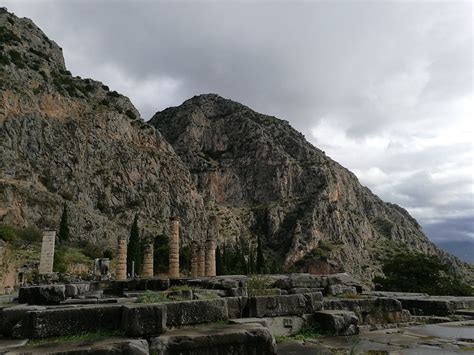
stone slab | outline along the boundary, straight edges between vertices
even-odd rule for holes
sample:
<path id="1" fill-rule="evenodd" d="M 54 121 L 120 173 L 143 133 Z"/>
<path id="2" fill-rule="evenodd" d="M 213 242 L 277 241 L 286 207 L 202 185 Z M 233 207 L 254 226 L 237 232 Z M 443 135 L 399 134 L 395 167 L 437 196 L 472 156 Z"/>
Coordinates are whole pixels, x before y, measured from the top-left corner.
<path id="1" fill-rule="evenodd" d="M 172 354 L 191 355 L 220 354 L 245 355 L 273 355 L 277 354 L 277 350 L 275 342 L 268 329 L 258 324 L 251 324 L 212 325 L 187 329 L 181 329 L 168 332 L 157 337 L 151 340 L 150 353 L 158 355 Z"/>
<path id="2" fill-rule="evenodd" d="M 59 336 L 72 335 L 90 332 L 118 330 L 121 326 L 122 314 L 122 305 L 86 305 L 84 306 L 54 308 L 42 310 L 35 310 L 27 312 L 21 321 L 14 327 L 12 336 L 16 338 L 41 338 Z"/>
<path id="3" fill-rule="evenodd" d="M 333 335 L 337 336 L 342 335 L 348 336 L 358 334 L 359 332 L 358 322 L 358 318 L 354 312 L 341 310 L 327 310 L 325 311 L 319 311 L 314 313 L 313 321 L 322 334 Z"/>
<path id="4" fill-rule="evenodd" d="M 21 287 L 19 291 L 19 303 L 26 303 L 32 305 L 51 305 L 58 304 L 66 299 L 66 288 L 64 284 L 56 284 L 54 285 L 45 285 L 33 286 Z"/>
<path id="5" fill-rule="evenodd" d="M 248 311 L 248 316 L 253 317 L 272 317 L 290 315 L 301 315 L 314 312 L 322 309 L 322 293 L 311 293 L 309 294 L 300 294 L 276 296 L 258 296 L 249 298 Z"/>
<path id="6" fill-rule="evenodd" d="M 172 327 L 213 322 L 224 320 L 228 320 L 227 304 L 225 299 L 213 299 L 211 300 L 199 300 L 175 302 L 169 302 L 165 303 L 167 310 L 167 326 Z"/>
<path id="7" fill-rule="evenodd" d="M 167 313 L 167 309 L 165 305 L 151 304 L 136 304 L 132 305 L 123 305 L 122 324 L 122 328 L 128 336 L 137 337 L 155 335 L 159 335 L 166 331 Z"/>

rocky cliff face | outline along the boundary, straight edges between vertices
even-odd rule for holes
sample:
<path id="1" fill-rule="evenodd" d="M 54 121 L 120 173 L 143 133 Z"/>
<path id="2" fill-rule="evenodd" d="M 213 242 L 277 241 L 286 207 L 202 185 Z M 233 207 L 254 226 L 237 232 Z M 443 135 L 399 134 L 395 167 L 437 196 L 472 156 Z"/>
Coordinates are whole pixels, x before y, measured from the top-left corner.
<path id="1" fill-rule="evenodd" d="M 286 270 L 310 268 L 318 268 L 318 256 L 336 261 L 336 266 L 364 278 L 379 270 L 381 256 L 398 248 L 430 253 L 441 253 L 425 236 L 417 222 L 402 207 L 384 202 L 359 183 L 355 175 L 326 156 L 324 152 L 314 147 L 285 121 L 255 112 L 247 107 L 213 94 L 195 96 L 178 107 L 167 109 L 154 115 L 150 123 L 156 127 L 173 146 L 175 150 L 189 168 L 196 186 L 207 202 L 208 209 L 215 210 L 220 217 L 221 243 L 225 240 L 242 238 L 254 243 L 258 235 L 262 236 L 266 247 L 274 252 L 273 259 Z"/>
<path id="2" fill-rule="evenodd" d="M 168 228 L 168 220 L 171 215 L 179 216 L 183 222 L 184 236 L 200 237 L 206 219 L 202 199 L 194 187 L 189 171 L 159 132 L 144 122 L 128 99 L 99 82 L 72 76 L 65 67 L 61 49 L 28 19 L 20 19 L 4 10 L 0 11 L 0 222 L 22 226 L 35 225 L 40 228 L 57 228 L 64 203 L 68 208 L 72 236 L 114 248 L 117 236 L 127 236 L 135 213 L 140 215 L 141 228 L 157 235 Z"/>

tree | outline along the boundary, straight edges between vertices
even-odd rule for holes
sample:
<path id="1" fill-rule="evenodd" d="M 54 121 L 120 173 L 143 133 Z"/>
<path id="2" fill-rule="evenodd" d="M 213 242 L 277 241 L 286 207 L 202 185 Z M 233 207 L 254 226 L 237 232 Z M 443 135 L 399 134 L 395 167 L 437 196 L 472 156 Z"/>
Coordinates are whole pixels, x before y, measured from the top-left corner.
<path id="1" fill-rule="evenodd" d="M 223 259 L 219 248 L 217 245 L 216 250 L 216 274 L 219 275 L 223 275 L 224 268 Z"/>
<path id="2" fill-rule="evenodd" d="M 376 289 L 388 291 L 416 292 L 427 293 L 431 295 L 444 295 L 467 296 L 472 295 L 473 291 L 472 287 L 466 284 L 458 277 L 450 272 L 449 266 L 444 263 L 436 256 L 429 256 L 419 253 L 411 253 L 407 252 L 394 255 L 385 260 L 382 269 L 385 275 L 384 277 L 377 276 L 372 280 L 376 285 Z"/>
<path id="3" fill-rule="evenodd" d="M 127 250 L 127 271 L 131 276 L 132 272 L 132 263 L 135 262 L 134 269 L 136 274 L 141 269 L 142 263 L 142 256 L 140 238 L 139 234 L 138 221 L 138 215 L 135 215 L 135 217 L 131 227 L 130 236 L 128 243 Z"/>
<path id="4" fill-rule="evenodd" d="M 265 265 L 265 264 L 262 245 L 260 236 L 258 236 L 257 243 L 257 249 L 256 266 L 255 268 L 257 273 L 264 273 Z"/>
<path id="5" fill-rule="evenodd" d="M 64 206 L 60 222 L 58 237 L 58 240 L 60 244 L 62 244 L 69 241 L 70 237 L 70 233 L 68 223 L 68 213 L 67 206 L 65 203 Z"/>
<path id="6" fill-rule="evenodd" d="M 155 238 L 154 243 L 154 274 L 166 273 L 168 271 L 169 263 L 169 240 L 168 236 L 164 235 L 160 235 Z"/>

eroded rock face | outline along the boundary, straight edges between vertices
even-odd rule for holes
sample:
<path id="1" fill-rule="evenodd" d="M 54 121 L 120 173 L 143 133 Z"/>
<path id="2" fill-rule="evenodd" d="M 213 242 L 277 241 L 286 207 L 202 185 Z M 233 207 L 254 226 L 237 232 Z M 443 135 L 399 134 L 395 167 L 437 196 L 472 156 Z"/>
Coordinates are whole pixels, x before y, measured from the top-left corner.
<path id="1" fill-rule="evenodd" d="M 75 239 L 88 240 L 115 249 L 117 236 L 127 236 L 135 213 L 140 213 L 141 227 L 157 234 L 167 230 L 169 216 L 173 215 L 181 218 L 185 236 L 201 237 L 201 226 L 205 218 L 202 199 L 194 187 L 188 170 L 165 139 L 151 126 L 145 123 L 128 99 L 99 82 L 72 76 L 66 69 L 60 47 L 50 39 L 28 19 L 20 19 L 3 9 L 0 12 L 0 30 L 2 34 L 0 76 L 0 222 L 22 226 L 35 225 L 39 228 L 56 228 L 59 222 L 63 205 L 67 205 L 71 234 Z"/>
<path id="2" fill-rule="evenodd" d="M 402 207 L 384 202 L 359 183 L 355 175 L 328 157 L 323 152 L 306 141 L 303 135 L 291 127 L 288 122 L 258 113 L 243 105 L 214 94 L 195 96 L 181 105 L 156 113 L 150 121 L 166 138 L 191 171 L 193 180 L 199 191 L 209 203 L 208 208 L 217 209 L 220 223 L 220 244 L 241 238 L 255 242 L 257 235 L 264 235 L 263 242 L 274 254 L 275 258 L 284 270 L 311 268 L 311 264 L 319 257 L 330 257 L 344 270 L 367 280 L 380 268 L 379 258 L 386 250 L 393 251 L 397 247 L 427 253 L 441 253 L 425 236 L 417 222 Z M 314 265 L 313 269 L 318 270 L 320 266 Z"/>

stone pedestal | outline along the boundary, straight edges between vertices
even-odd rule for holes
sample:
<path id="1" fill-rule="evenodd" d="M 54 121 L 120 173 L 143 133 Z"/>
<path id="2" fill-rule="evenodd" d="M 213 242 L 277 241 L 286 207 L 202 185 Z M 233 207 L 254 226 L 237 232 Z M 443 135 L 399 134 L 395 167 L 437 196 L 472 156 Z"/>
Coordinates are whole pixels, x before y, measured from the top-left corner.
<path id="1" fill-rule="evenodd" d="M 169 278 L 179 278 L 179 220 L 171 220 L 170 242 L 169 267 Z"/>
<path id="2" fill-rule="evenodd" d="M 145 245 L 144 253 L 143 266 L 143 277 L 150 277 L 150 278 L 154 276 L 154 269 L 153 258 L 154 254 L 153 243 L 149 243 Z"/>
<path id="3" fill-rule="evenodd" d="M 201 246 L 198 249 L 198 269 L 197 274 L 198 272 L 198 277 L 204 277 L 205 275 L 205 248 Z"/>
<path id="4" fill-rule="evenodd" d="M 124 238 L 119 238 L 118 243 L 117 257 L 116 272 L 116 280 L 127 280 L 127 240 Z"/>
<path id="5" fill-rule="evenodd" d="M 216 242 L 213 240 L 209 240 L 206 242 L 205 263 L 205 276 L 210 277 L 216 276 Z"/>
<path id="6" fill-rule="evenodd" d="M 196 242 L 193 242 L 192 245 L 192 251 L 191 270 L 191 276 L 194 278 L 198 277 L 198 259 L 199 261 L 198 252 L 198 246 Z"/>
<path id="7" fill-rule="evenodd" d="M 52 273 L 53 271 L 55 245 L 56 231 L 44 231 L 43 234 L 41 252 L 39 268 L 39 273 L 42 274 Z"/>

